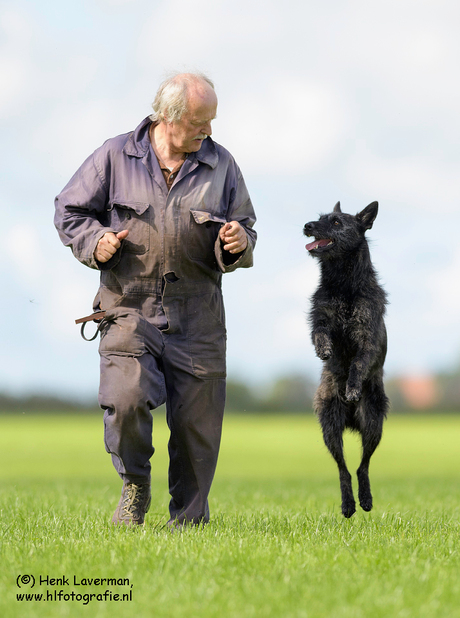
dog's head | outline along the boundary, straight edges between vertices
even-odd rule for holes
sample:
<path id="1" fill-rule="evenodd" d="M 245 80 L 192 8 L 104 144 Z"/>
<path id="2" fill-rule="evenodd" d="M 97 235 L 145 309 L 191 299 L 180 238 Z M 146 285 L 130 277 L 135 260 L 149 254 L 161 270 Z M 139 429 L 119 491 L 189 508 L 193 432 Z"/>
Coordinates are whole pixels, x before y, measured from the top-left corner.
<path id="1" fill-rule="evenodd" d="M 335 206 L 332 213 L 320 216 L 319 220 L 307 223 L 304 227 L 304 234 L 308 237 L 314 236 L 315 240 L 305 246 L 307 250 L 313 257 L 326 258 L 340 257 L 345 252 L 351 252 L 356 250 L 364 240 L 366 230 L 371 229 L 378 212 L 378 202 L 373 202 L 355 216 L 342 213 L 339 201 Z"/>

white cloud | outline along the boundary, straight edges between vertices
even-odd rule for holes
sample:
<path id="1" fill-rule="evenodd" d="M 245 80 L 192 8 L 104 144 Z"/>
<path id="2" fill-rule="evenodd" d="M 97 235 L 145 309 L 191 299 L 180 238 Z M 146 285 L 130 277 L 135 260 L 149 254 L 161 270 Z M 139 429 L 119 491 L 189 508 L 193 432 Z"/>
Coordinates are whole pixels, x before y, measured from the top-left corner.
<path id="1" fill-rule="evenodd" d="M 139 60 L 147 64 L 150 59 L 164 64 L 165 69 L 200 68 L 193 65 L 198 61 L 202 65 L 214 64 L 212 57 L 221 62 L 241 54 L 247 50 L 248 58 L 258 52 L 258 44 L 268 44 L 279 32 L 279 24 L 283 17 L 282 8 L 279 3 L 256 0 L 249 3 L 244 0 L 217 2 L 213 0 L 202 0 L 192 3 L 187 0 L 176 0 L 172 2 L 164 2 L 153 7 L 144 20 L 142 31 L 138 39 Z"/>
<path id="2" fill-rule="evenodd" d="M 32 66 L 29 58 L 32 34 L 32 27 L 29 19 L 22 11 L 6 8 L 0 14 L 0 38 L 2 42 L 0 48 L 0 118 L 7 118 L 18 113 L 18 107 L 23 108 L 28 85 L 28 80 L 31 75 Z"/>
<path id="3" fill-rule="evenodd" d="M 219 138 L 226 144 L 231 144 L 230 149 L 238 154 L 238 160 L 246 174 L 261 174 L 273 172 L 292 176 L 316 172 L 329 163 L 336 154 L 347 127 L 347 115 L 338 93 L 329 86 L 300 79 L 292 80 L 278 76 L 273 82 L 267 83 L 226 103 L 225 121 L 219 129 Z"/>
<path id="4" fill-rule="evenodd" d="M 137 1 L 135 0 L 97 0 L 97 4 L 101 5 L 104 9 L 106 7 L 111 8 L 115 7 L 116 8 L 125 6 L 133 3 Z"/>
<path id="5" fill-rule="evenodd" d="M 123 125 L 123 120 L 126 112 L 126 130 L 134 129 L 130 123 L 129 112 L 123 109 L 123 101 L 115 102 L 100 98 L 87 100 L 83 103 L 77 102 L 69 103 L 58 106 L 45 118 L 38 124 L 31 127 L 30 136 L 30 148 L 39 161 L 47 169 L 47 174 L 62 178 L 67 182 L 70 177 L 89 155 L 107 139 L 115 134 L 114 127 Z"/>
<path id="6" fill-rule="evenodd" d="M 36 231 L 32 225 L 22 223 L 13 225 L 7 229 L 3 241 L 3 248 L 4 254 L 3 259 L 7 260 L 10 265 L 10 273 L 13 269 L 16 278 L 28 287 L 34 289 L 38 288 L 40 278 L 44 272 L 44 258 L 40 242 Z"/>
<path id="7" fill-rule="evenodd" d="M 2 50 L 0 53 L 0 82 L 2 85 L 0 92 L 0 117 L 8 116 L 11 110 L 14 110 L 15 103 L 21 96 L 24 91 L 25 87 L 27 72 L 26 68 L 21 60 L 10 56 Z"/>
<path id="8" fill-rule="evenodd" d="M 429 292 L 429 296 L 430 302 L 424 307 L 423 318 L 425 322 L 432 331 L 441 327 L 448 340 L 452 333 L 457 340 L 456 334 L 459 329 L 460 303 L 460 246 L 457 242 L 453 247 L 448 247 L 446 253 L 448 258 L 443 266 L 434 272 L 430 272 L 426 279 L 426 287 Z M 455 234 L 449 235 L 441 241 L 449 243 L 450 237 L 455 242 Z"/>
<path id="9" fill-rule="evenodd" d="M 378 196 L 379 201 L 401 205 L 419 211 L 442 213 L 446 214 L 458 212 L 460 203 L 460 186 L 457 161 L 449 160 L 441 160 L 434 157 L 424 156 L 382 156 L 370 151 L 365 144 L 358 144 L 355 149 L 355 153 L 350 156 L 346 170 L 346 179 L 354 189 L 361 192 Z"/>

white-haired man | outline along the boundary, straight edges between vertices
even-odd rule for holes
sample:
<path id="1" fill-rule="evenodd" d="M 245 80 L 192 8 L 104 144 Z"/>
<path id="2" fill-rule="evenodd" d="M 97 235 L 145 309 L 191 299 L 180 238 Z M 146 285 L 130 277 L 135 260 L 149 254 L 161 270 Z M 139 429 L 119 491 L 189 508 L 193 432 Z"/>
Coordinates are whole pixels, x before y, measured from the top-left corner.
<path id="1" fill-rule="evenodd" d="M 104 412 L 105 446 L 123 483 L 122 496 L 112 519 L 114 524 L 142 525 L 150 504 L 150 459 L 153 453 L 151 410 L 166 401 L 167 420 L 170 431 L 169 452 L 170 526 L 209 521 L 208 496 L 217 463 L 225 399 L 226 353 L 225 317 L 221 291 L 222 273 L 251 265 L 256 236 L 253 227 L 255 215 L 242 175 L 230 153 L 211 139 L 211 122 L 216 117 L 217 99 L 212 82 L 202 74 L 178 74 L 161 84 L 152 107 L 154 112 L 132 132 L 108 140 L 88 158 L 57 197 L 55 223 L 62 241 L 83 264 L 101 271 L 101 282 L 93 307 L 102 319 L 99 350 L 101 362 L 99 402 Z"/>

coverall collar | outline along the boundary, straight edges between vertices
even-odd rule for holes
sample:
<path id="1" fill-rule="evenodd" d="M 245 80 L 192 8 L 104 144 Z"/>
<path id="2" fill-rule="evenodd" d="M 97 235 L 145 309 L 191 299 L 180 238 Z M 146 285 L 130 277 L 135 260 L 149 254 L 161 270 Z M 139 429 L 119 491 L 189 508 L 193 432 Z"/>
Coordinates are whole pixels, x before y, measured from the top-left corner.
<path id="1" fill-rule="evenodd" d="M 129 136 L 123 150 L 124 153 L 129 156 L 134 156 L 139 158 L 143 158 L 149 153 L 150 149 L 149 127 L 152 121 L 147 116 Z M 192 163 L 195 161 L 206 164 L 213 169 L 217 166 L 219 157 L 214 142 L 209 136 L 203 143 L 199 151 L 195 153 L 190 153 L 186 158 Z"/>

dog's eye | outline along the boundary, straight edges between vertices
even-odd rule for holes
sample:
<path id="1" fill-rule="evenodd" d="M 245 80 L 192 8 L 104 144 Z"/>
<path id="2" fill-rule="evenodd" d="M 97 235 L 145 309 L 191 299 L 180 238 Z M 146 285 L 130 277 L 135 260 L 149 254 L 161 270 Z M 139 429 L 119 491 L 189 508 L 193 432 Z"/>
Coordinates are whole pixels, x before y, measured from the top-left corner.
<path id="1" fill-rule="evenodd" d="M 340 224 L 338 220 L 336 220 L 332 223 L 335 225 L 339 225 Z"/>

